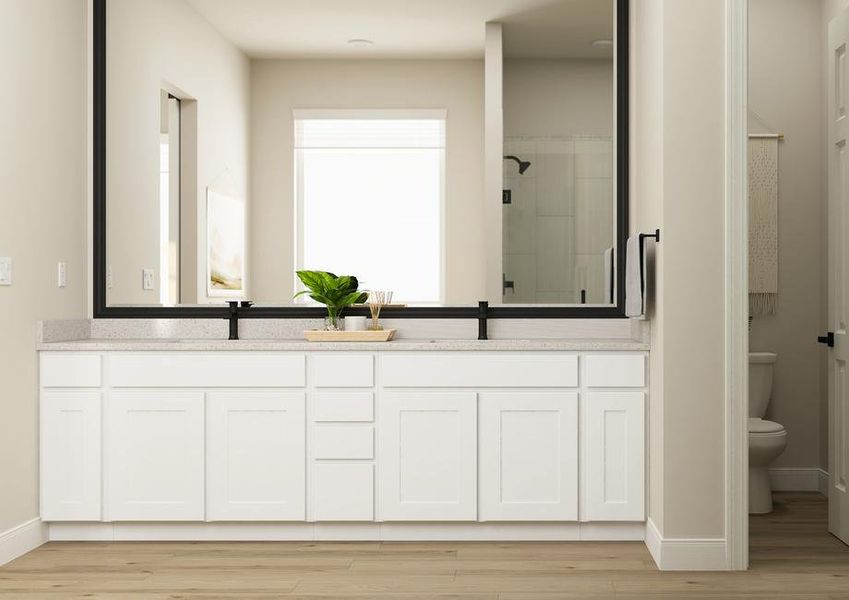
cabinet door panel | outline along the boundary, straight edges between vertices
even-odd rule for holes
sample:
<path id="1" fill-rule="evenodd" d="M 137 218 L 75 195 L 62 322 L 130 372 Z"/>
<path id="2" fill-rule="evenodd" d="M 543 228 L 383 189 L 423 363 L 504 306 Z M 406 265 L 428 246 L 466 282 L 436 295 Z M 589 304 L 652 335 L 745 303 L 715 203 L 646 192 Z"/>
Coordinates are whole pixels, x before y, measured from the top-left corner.
<path id="1" fill-rule="evenodd" d="M 183 521 L 204 520 L 204 393 L 195 391 L 140 390 L 112 391 L 108 398 L 107 471 L 108 504 L 106 514 L 107 520 L 132 521 Z"/>
<path id="2" fill-rule="evenodd" d="M 510 393 L 481 393 L 479 404 L 481 428 L 480 436 L 481 520 L 532 521 L 577 521 L 578 455 L 578 405 L 577 394 L 573 392 L 544 392 Z"/>
<path id="3" fill-rule="evenodd" d="M 210 393 L 208 398 L 207 463 L 207 520 L 305 520 L 305 397 L 303 393 L 289 393 L 274 391 L 246 390 L 240 391 Z"/>
<path id="4" fill-rule="evenodd" d="M 408 521 L 436 520 L 440 521 L 463 520 L 475 520 L 477 515 L 476 502 L 477 479 L 476 464 L 476 447 L 477 433 L 475 393 L 457 393 L 412 392 L 385 395 L 381 400 L 380 442 L 381 514 L 383 520 Z"/>
<path id="5" fill-rule="evenodd" d="M 70 521 L 101 520 L 101 391 L 53 390 L 42 392 L 41 401 L 40 475 L 41 481 L 41 518 L 45 521 Z"/>
<path id="6" fill-rule="evenodd" d="M 644 438 L 644 394 L 640 392 L 623 392 L 592 392 L 583 398 L 582 405 L 584 441 L 584 519 L 591 521 L 644 521 L 644 463 L 645 459 Z"/>

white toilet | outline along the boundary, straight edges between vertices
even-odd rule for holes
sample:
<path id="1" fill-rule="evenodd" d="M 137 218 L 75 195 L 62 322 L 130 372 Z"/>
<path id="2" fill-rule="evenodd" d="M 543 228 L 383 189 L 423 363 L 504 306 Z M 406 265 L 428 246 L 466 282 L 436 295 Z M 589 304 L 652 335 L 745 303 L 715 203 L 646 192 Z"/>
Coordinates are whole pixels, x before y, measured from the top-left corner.
<path id="1" fill-rule="evenodd" d="M 787 433 L 782 425 L 763 418 L 768 407 L 771 396 L 774 367 L 777 357 L 775 353 L 761 352 L 749 353 L 749 418 L 748 422 L 749 440 L 749 511 L 752 515 L 772 512 L 772 490 L 767 467 L 785 450 L 787 442 Z"/>

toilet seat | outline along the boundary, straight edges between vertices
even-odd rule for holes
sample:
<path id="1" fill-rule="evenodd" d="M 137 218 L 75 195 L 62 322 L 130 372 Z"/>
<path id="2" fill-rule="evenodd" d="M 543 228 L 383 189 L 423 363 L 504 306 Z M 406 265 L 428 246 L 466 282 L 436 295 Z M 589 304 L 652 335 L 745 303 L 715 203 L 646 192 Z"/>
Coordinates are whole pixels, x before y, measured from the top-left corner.
<path id="1" fill-rule="evenodd" d="M 748 425 L 748 431 L 750 435 L 754 435 L 760 437 L 779 436 L 787 433 L 784 426 L 778 423 L 758 418 L 749 418 Z"/>

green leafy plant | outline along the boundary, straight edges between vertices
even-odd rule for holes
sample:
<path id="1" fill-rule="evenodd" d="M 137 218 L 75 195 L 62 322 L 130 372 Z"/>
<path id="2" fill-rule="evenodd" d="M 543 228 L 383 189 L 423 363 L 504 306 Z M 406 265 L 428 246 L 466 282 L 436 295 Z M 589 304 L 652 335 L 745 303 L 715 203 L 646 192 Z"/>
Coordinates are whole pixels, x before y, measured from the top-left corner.
<path id="1" fill-rule="evenodd" d="M 307 295 L 312 299 L 326 306 L 330 326 L 335 329 L 339 329 L 339 320 L 345 308 L 351 305 L 366 302 L 368 298 L 368 293 L 359 290 L 359 283 L 356 277 L 347 275 L 339 276 L 329 272 L 321 271 L 311 271 L 303 270 L 297 272 L 298 279 L 309 289 L 298 292 L 295 296 Z"/>

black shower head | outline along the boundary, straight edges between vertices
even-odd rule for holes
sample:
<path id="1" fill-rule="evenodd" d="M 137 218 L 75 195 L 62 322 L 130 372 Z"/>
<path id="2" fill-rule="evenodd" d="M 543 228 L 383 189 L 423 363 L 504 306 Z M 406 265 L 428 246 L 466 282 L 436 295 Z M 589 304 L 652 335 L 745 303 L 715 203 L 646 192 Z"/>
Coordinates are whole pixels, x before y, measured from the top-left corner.
<path id="1" fill-rule="evenodd" d="M 513 155 L 505 155 L 503 158 L 506 160 L 511 160 L 515 161 L 518 165 L 518 170 L 520 175 L 525 173 L 525 172 L 531 165 L 531 161 L 524 161 Z"/>

